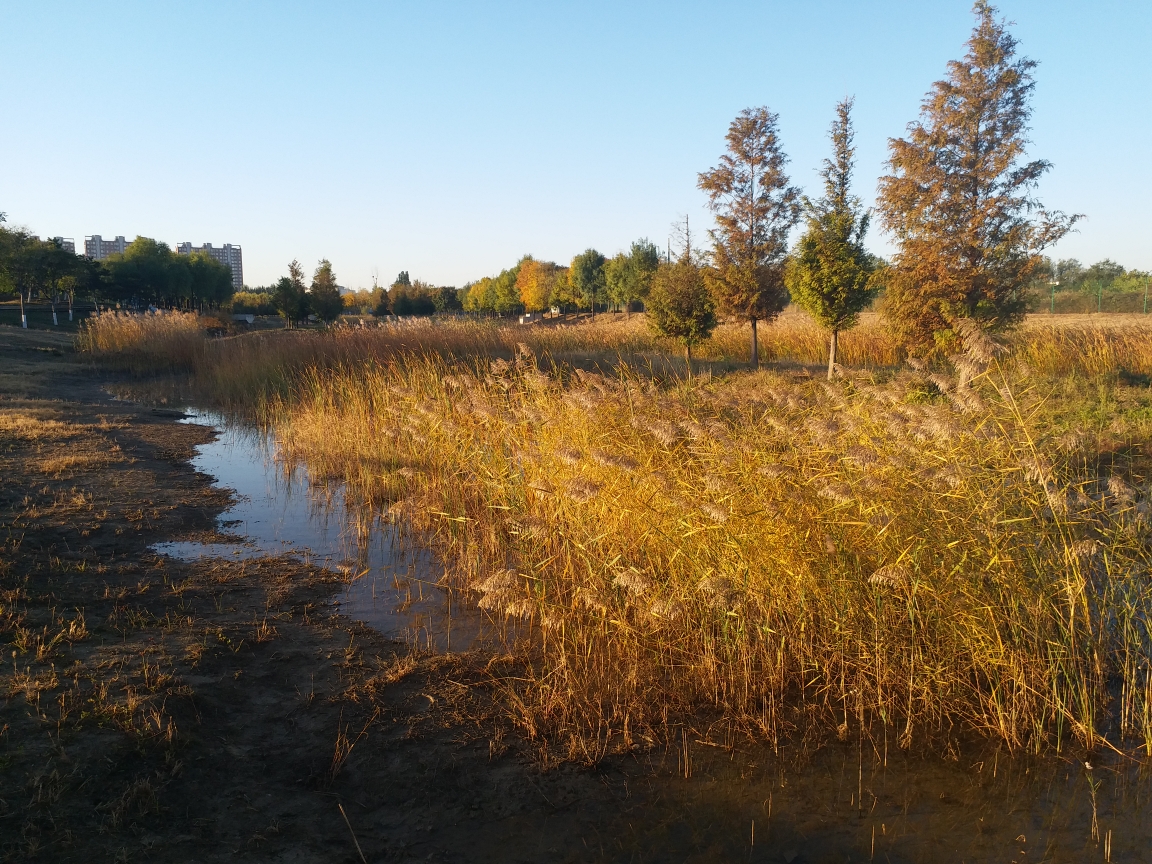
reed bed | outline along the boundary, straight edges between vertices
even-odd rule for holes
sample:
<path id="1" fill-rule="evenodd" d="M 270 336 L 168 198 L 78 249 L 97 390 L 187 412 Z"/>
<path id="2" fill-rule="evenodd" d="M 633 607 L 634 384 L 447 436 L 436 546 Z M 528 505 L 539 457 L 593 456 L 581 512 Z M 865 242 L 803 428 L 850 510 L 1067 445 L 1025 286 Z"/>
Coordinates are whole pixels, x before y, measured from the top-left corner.
<path id="1" fill-rule="evenodd" d="M 303 461 L 316 476 L 340 476 L 383 510 L 402 515 L 441 555 L 456 586 L 472 589 L 482 609 L 523 621 L 533 633 L 529 682 L 516 693 L 519 719 L 530 733 L 569 742 L 571 757 L 588 758 L 656 736 L 669 717 L 704 708 L 775 741 L 810 729 L 893 729 L 903 745 L 968 728 L 1018 747 L 1058 747 L 1069 734 L 1091 748 L 1106 735 L 1152 747 L 1152 645 L 1149 641 L 1148 490 L 1077 472 L 1068 441 L 1043 447 L 1025 419 L 1031 410 L 995 372 L 984 387 L 942 383 L 954 397 L 918 403 L 923 381 L 818 383 L 764 372 L 664 390 L 636 376 L 547 375 L 526 350 L 517 362 L 497 361 L 481 376 L 431 357 L 402 364 L 309 372 L 295 395 L 271 409 L 286 458 Z"/>
<path id="2" fill-rule="evenodd" d="M 203 319 L 194 312 L 162 311 L 139 314 L 114 311 L 104 311 L 91 316 L 83 322 L 76 339 L 77 348 L 103 363 L 140 374 L 172 370 L 188 370 L 196 367 L 204 356 L 206 345 L 206 331 Z"/>
<path id="3" fill-rule="evenodd" d="M 380 512 L 409 526 L 443 559 L 448 580 L 497 619 L 516 623 L 523 669 L 508 684 L 509 706 L 529 736 L 562 744 L 565 757 L 590 761 L 667 737 L 669 724 L 688 715 L 726 721 L 775 742 L 799 736 L 886 734 L 906 747 L 941 743 L 970 732 L 1034 752 L 1077 743 L 1152 752 L 1152 488 L 1119 468 L 1099 473 L 1095 435 L 1146 442 L 1149 424 L 1094 429 L 1054 419 L 1047 372 L 1094 375 L 1147 369 L 1146 334 L 1024 329 L 1013 337 L 1015 355 L 956 357 L 951 370 L 899 370 L 881 329 L 864 330 L 857 357 L 878 369 L 852 371 L 834 384 L 813 378 L 796 364 L 822 361 L 805 324 L 762 344 L 794 352 L 776 369 L 683 379 L 650 375 L 651 365 L 625 362 L 655 348 L 630 322 L 601 339 L 593 328 L 554 330 L 454 324 L 219 340 L 198 362 L 199 376 L 235 405 L 246 399 L 276 431 L 284 459 L 306 464 L 314 477 L 340 477 Z M 602 358 L 601 373 L 563 358 Z"/>
<path id="4" fill-rule="evenodd" d="M 1095 376 L 1123 373 L 1147 376 L 1152 374 L 1152 327 L 1143 316 L 1118 316 L 1109 325 L 1099 324 L 1099 316 L 1079 316 L 1080 322 L 1061 322 L 1056 315 L 1057 320 L 1039 318 L 1015 336 L 1018 356 L 1041 373 L 1052 375 L 1077 374 Z"/>

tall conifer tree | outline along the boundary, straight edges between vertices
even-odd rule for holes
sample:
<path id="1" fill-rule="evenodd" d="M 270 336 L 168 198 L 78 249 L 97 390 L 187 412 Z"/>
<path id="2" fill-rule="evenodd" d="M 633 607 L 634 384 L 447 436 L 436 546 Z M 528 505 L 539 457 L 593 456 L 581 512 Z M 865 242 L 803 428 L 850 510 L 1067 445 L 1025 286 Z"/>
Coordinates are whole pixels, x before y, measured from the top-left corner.
<path id="1" fill-rule="evenodd" d="M 875 259 L 866 250 L 863 243 L 870 219 L 859 198 L 851 194 L 851 177 L 854 165 L 853 130 L 851 124 L 852 99 L 846 99 L 837 106 L 837 117 L 830 129 L 834 158 L 824 160 L 821 176 L 824 182 L 825 196 L 814 202 L 805 199 L 807 226 L 788 264 L 786 282 L 793 301 L 807 310 L 830 334 L 828 377 L 832 379 L 835 369 L 839 333 L 854 326 L 860 313 L 875 296 Z"/>
<path id="2" fill-rule="evenodd" d="M 1041 176 L 1052 166 L 1046 160 L 1022 161 L 1027 147 L 1035 62 L 1016 55 L 1017 42 L 987 0 L 978 0 L 973 9 L 977 22 L 963 60 L 950 62 L 946 79 L 935 83 L 923 102 L 920 120 L 910 125 L 907 138 L 889 140 L 889 174 L 880 180 L 877 207 L 885 228 L 894 235 L 899 247 L 890 276 L 884 308 L 899 337 L 919 354 L 948 349 L 959 336 L 957 321 L 970 317 L 981 329 L 999 329 L 1018 323 L 1025 311 L 1024 289 L 1043 262 L 1039 252 L 1065 235 L 1079 217 L 1045 211 L 1032 194 Z"/>
<path id="3" fill-rule="evenodd" d="M 718 228 L 712 232 L 714 267 L 706 271 L 709 286 L 724 313 L 750 321 L 752 364 L 758 366 L 757 323 L 761 320 L 772 321 L 785 306 L 784 269 L 788 233 L 800 218 L 800 190 L 790 185 L 784 170 L 787 159 L 780 146 L 777 129 L 778 115 L 762 107 L 743 110 L 731 124 L 727 135 L 728 151 L 721 158 L 718 166 L 698 175 L 698 187 L 709 196 L 709 205 L 715 216 Z"/>

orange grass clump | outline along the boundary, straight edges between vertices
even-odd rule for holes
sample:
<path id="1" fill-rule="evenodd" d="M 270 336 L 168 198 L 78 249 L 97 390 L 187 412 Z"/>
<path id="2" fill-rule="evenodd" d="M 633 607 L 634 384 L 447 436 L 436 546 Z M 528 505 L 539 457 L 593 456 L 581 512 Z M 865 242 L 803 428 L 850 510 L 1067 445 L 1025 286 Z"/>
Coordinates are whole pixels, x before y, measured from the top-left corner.
<path id="1" fill-rule="evenodd" d="M 497 360 L 475 373 L 437 357 L 305 372 L 293 392 L 270 409 L 286 458 L 305 462 L 317 476 L 340 476 L 382 509 L 395 501 L 446 564 L 454 584 L 471 589 L 482 608 L 519 621 L 531 631 L 528 681 L 515 696 L 520 720 L 530 733 L 569 741 L 569 756 L 589 759 L 657 733 L 668 716 L 702 709 L 714 711 L 774 740 L 820 726 L 845 732 L 850 725 L 894 727 L 904 745 L 962 726 L 1019 747 L 1057 745 L 1068 731 L 1090 747 L 1106 734 L 1135 737 L 1152 749 L 1152 659 L 1147 492 L 1080 474 L 1056 441 L 1043 441 L 1000 372 L 969 386 L 937 376 L 950 395 L 921 401 L 922 381 L 901 376 L 886 385 L 865 379 L 830 384 L 763 371 L 664 389 L 637 375 L 546 374 L 525 349 L 516 361 Z M 1117 683 L 1125 695 L 1118 705 L 1109 692 Z"/>

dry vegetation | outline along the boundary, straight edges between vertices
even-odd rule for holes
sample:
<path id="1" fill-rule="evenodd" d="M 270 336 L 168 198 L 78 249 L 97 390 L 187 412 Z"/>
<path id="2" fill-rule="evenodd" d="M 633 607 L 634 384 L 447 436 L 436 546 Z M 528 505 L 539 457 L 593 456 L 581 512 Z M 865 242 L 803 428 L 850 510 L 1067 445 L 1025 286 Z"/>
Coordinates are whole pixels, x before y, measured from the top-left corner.
<path id="1" fill-rule="evenodd" d="M 1030 325 L 1012 336 L 1005 351 L 991 343 L 941 369 L 908 369 L 878 321 L 870 320 L 840 343 L 846 374 L 835 385 L 811 379 L 803 366 L 826 358 L 823 334 L 798 316 L 765 330 L 764 355 L 778 361 L 773 371 L 704 375 L 687 384 L 638 322 L 551 329 L 429 322 L 394 328 L 260 335 L 208 342 L 186 363 L 205 392 L 233 408 L 250 410 L 276 429 L 285 459 L 305 462 L 316 475 L 343 477 L 379 510 L 401 516 L 441 556 L 454 583 L 471 590 L 482 609 L 516 620 L 521 671 L 506 687 L 511 710 L 529 735 L 561 747 L 558 755 L 589 761 L 663 737 L 676 717 L 704 713 L 774 741 L 806 734 L 890 734 L 905 747 L 974 732 L 1034 751 L 1079 742 L 1152 752 L 1152 668 L 1149 486 L 1143 461 L 1152 413 L 1146 386 L 1152 367 L 1152 328 Z M 733 328 L 703 347 L 720 372 L 742 355 L 746 331 Z M 123 347 L 129 352 L 161 352 L 153 366 L 178 365 L 147 336 Z M 117 328 L 120 319 L 99 319 L 93 327 Z"/>

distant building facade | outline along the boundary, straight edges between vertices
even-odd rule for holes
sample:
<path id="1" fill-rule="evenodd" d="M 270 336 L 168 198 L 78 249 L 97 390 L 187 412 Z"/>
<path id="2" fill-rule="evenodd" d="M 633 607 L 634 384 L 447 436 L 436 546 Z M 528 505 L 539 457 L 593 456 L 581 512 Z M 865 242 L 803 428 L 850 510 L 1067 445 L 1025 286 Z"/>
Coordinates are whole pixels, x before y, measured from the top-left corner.
<path id="1" fill-rule="evenodd" d="M 73 238 L 55 237 L 47 238 L 50 242 L 58 241 L 62 249 L 75 255 L 75 243 Z"/>
<path id="2" fill-rule="evenodd" d="M 232 282 L 234 290 L 241 290 L 244 284 L 242 262 L 242 250 L 240 245 L 226 244 L 220 247 L 214 247 L 210 242 L 200 246 L 194 246 L 189 242 L 184 242 L 177 245 L 176 252 L 182 255 L 189 255 L 199 252 L 205 253 L 229 268 L 232 275 Z"/>
<path id="3" fill-rule="evenodd" d="M 99 235 L 85 236 L 84 242 L 85 246 L 85 256 L 94 260 L 103 260 L 113 254 L 123 254 L 129 244 L 125 237 L 121 235 L 112 240 L 105 240 Z"/>

